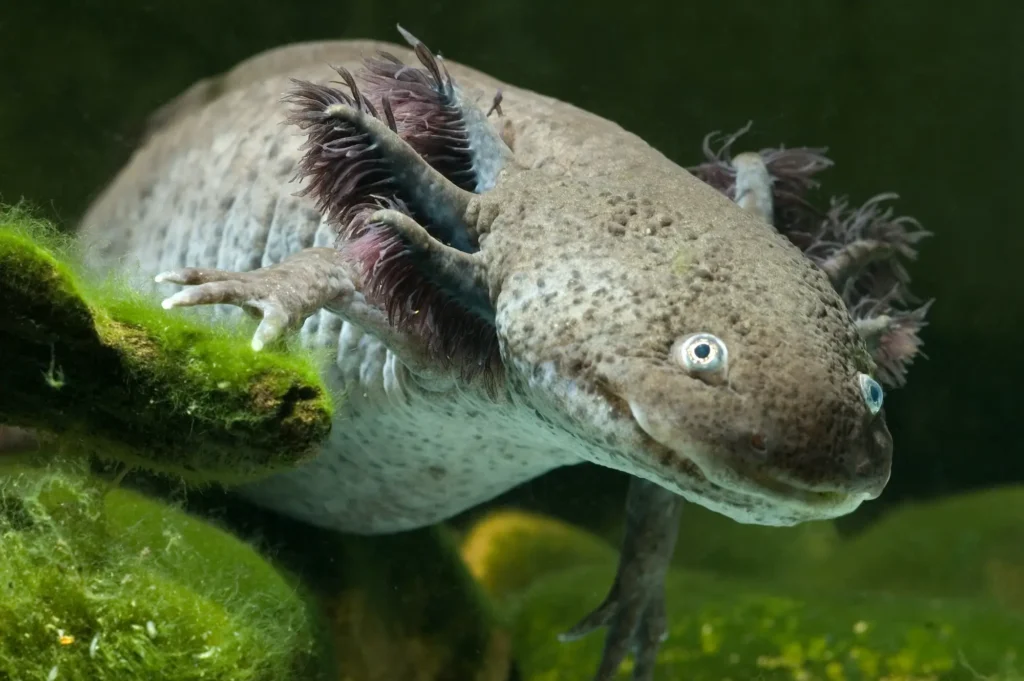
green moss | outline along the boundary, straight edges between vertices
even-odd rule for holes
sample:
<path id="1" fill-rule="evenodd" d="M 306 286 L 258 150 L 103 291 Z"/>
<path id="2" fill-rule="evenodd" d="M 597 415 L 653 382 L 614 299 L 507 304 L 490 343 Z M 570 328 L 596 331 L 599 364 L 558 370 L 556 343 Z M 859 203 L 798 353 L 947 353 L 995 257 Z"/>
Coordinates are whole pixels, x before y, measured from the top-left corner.
<path id="1" fill-rule="evenodd" d="M 728 548 L 738 537 L 731 532 L 715 537 L 715 525 L 681 537 L 680 550 L 696 554 L 690 563 L 709 566 L 739 563 L 732 576 L 719 568 L 706 571 L 673 568 L 666 587 L 671 634 L 659 657 L 657 678 L 701 680 L 750 679 L 816 681 L 912 681 L 990 678 L 1009 681 L 1024 662 L 1024 616 L 984 599 L 935 598 L 912 594 L 881 594 L 850 588 L 835 571 L 826 571 L 820 580 L 810 578 L 846 549 L 826 525 L 803 532 L 783 532 L 787 538 L 773 549 L 768 531 L 751 533 L 763 538 L 744 548 Z M 525 680 L 536 681 L 588 678 L 596 667 L 603 644 L 602 632 L 572 643 L 562 644 L 556 638 L 601 602 L 611 585 L 617 560 L 609 545 L 600 551 L 596 537 L 555 522 L 532 517 L 529 522 L 515 521 L 520 515 L 498 513 L 471 531 L 463 548 L 468 563 L 504 606 L 513 624 L 513 644 Z M 802 552 L 819 555 L 801 568 Z M 626 679 L 632 667 L 627 662 L 618 678 Z M 852 552 L 844 559 L 855 563 Z"/>
<path id="2" fill-rule="evenodd" d="M 88 681 L 122 681 L 126 679 L 233 681 L 276 681 L 320 678 L 314 616 L 294 583 L 236 539 L 181 512 L 121 489 L 105 493 L 106 484 L 67 472 L 28 470 L 9 472 L 0 482 L 0 593 L 0 679 L 66 679 Z"/>
<path id="3" fill-rule="evenodd" d="M 1004 610 L 978 603 L 906 597 L 883 597 L 830 592 L 812 593 L 785 592 L 738 580 L 717 579 L 697 573 L 674 571 L 665 586 L 669 605 L 669 640 L 663 645 L 656 672 L 657 678 L 720 681 L 724 679 L 855 681 L 907 681 L 977 679 L 965 662 L 982 674 L 1008 679 L 1013 668 L 1022 662 L 1024 618 Z M 576 622 L 588 607 L 596 605 L 609 586 L 608 570 L 595 565 L 556 573 L 536 582 L 517 602 L 514 641 L 525 679 L 532 681 L 585 678 L 599 661 L 603 634 L 598 634 L 570 644 L 559 643 L 554 636 Z M 618 678 L 627 679 L 631 665 L 624 665 Z"/>
<path id="4" fill-rule="evenodd" d="M 78 449 L 85 448 L 100 456 L 197 481 L 239 482 L 264 475 L 308 458 L 331 429 L 332 397 L 321 382 L 316 355 L 290 347 L 256 353 L 250 349 L 248 330 L 237 325 L 212 325 L 199 314 L 171 314 L 117 279 L 95 283 L 75 274 L 75 250 L 46 224 L 29 219 L 23 210 L 0 211 L 0 350 L 6 360 L 4 389 L 0 394 L 0 421 L 56 432 Z"/>
<path id="5" fill-rule="evenodd" d="M 520 591 L 538 578 L 553 571 L 587 563 L 606 564 L 616 556 L 614 549 L 599 538 L 580 531 L 566 523 L 536 514 L 517 511 L 498 511 L 488 515 L 474 525 L 462 541 L 461 551 L 463 559 L 476 579 L 494 598 L 501 600 Z"/>

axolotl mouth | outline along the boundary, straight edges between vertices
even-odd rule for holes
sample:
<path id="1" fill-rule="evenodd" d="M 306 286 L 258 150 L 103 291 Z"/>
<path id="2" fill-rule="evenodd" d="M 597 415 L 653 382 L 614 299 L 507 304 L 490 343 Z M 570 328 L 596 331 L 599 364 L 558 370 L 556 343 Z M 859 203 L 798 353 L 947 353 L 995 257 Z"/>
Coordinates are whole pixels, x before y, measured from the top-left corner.
<path id="1" fill-rule="evenodd" d="M 853 513 L 862 503 L 879 497 L 890 478 L 892 440 L 881 414 L 870 418 L 862 433 L 849 444 L 848 451 L 831 453 L 803 452 L 788 457 L 768 451 L 752 452 L 751 439 L 727 438 L 710 441 L 680 435 L 680 431 L 668 427 L 636 402 L 625 400 L 632 421 L 641 433 L 646 465 L 635 474 L 653 481 L 691 501 L 743 523 L 778 526 L 787 526 L 809 521 L 830 519 Z M 780 461 L 813 461 L 813 467 L 828 472 L 816 476 L 803 474 L 798 466 L 786 467 Z M 759 434 L 754 437 L 755 445 L 764 445 Z"/>

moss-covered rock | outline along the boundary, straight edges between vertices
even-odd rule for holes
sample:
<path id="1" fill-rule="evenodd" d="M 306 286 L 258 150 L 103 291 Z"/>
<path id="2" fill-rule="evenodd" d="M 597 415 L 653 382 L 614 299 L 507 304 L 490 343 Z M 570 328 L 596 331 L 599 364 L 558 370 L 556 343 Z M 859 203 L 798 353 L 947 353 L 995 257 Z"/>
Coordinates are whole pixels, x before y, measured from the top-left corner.
<path id="1" fill-rule="evenodd" d="M 972 602 L 858 594 L 851 592 L 789 592 L 738 580 L 717 579 L 698 573 L 674 571 L 666 586 L 669 609 L 669 639 L 663 646 L 656 673 L 658 678 L 718 681 L 724 679 L 874 680 L 977 679 L 974 669 L 989 678 L 1009 679 L 1024 659 L 1024 618 L 998 607 Z M 525 680 L 582 679 L 598 662 L 602 644 L 601 635 L 570 644 L 560 644 L 554 636 L 572 626 L 586 608 L 596 604 L 608 585 L 609 570 L 594 566 L 553 573 L 522 593 L 515 607 L 514 641 Z M 619 675 L 626 680 L 630 666 L 625 664 Z"/>
<path id="2" fill-rule="evenodd" d="M 1024 664 L 1024 616 L 984 599 L 937 598 L 911 594 L 873 594 L 833 582 L 826 588 L 821 583 L 798 585 L 787 577 L 780 580 L 776 567 L 783 564 L 783 557 L 771 558 L 770 544 L 765 541 L 762 577 L 743 579 L 676 567 L 666 585 L 671 633 L 659 659 L 658 679 L 784 679 L 836 681 L 907 681 L 977 679 L 979 673 L 991 679 L 1021 679 L 1013 672 Z M 601 634 L 563 645 L 556 638 L 605 596 L 615 569 L 614 552 L 602 559 L 594 537 L 560 524 L 534 519 L 525 524 L 518 514 L 509 514 L 503 523 L 499 512 L 490 518 L 485 531 L 471 531 L 462 549 L 471 566 L 475 556 L 488 556 L 476 570 L 493 589 L 513 624 L 514 650 L 525 679 L 532 681 L 587 678 L 597 664 L 603 643 Z M 689 539 L 700 552 L 701 537 L 696 534 Z M 618 678 L 627 679 L 631 666 L 625 664 Z M 519 574 L 514 588 L 505 573 Z"/>
<path id="3" fill-rule="evenodd" d="M 605 565 L 615 558 L 616 553 L 612 547 L 598 537 L 580 531 L 567 523 L 537 514 L 518 511 L 499 511 L 487 515 L 475 524 L 462 540 L 462 557 L 476 580 L 495 598 L 501 599 L 518 592 L 543 575 L 565 568 L 594 563 Z"/>
<path id="4" fill-rule="evenodd" d="M 208 524 L 173 508 L 67 469 L 62 471 L 4 467 L 0 489 L 0 679 L 119 681 L 142 679 L 157 681 L 275 681 L 325 678 L 316 637 L 316 618 L 297 584 L 260 557 L 250 546 Z"/>
<path id="5" fill-rule="evenodd" d="M 0 208 L 0 356 L 4 357 L 0 395 L 0 422 L 56 432 L 81 451 L 197 481 L 240 482 L 295 464 L 310 456 L 331 429 L 332 401 L 320 378 L 313 356 L 294 350 L 253 352 L 245 328 L 215 326 L 193 314 L 167 314 L 153 301 L 114 281 L 94 283 L 76 275 L 74 250 L 45 224 L 31 219 L 24 211 Z"/>
<path id="6" fill-rule="evenodd" d="M 45 679 L 56 666 L 59 679 L 204 681 L 507 681 L 511 656 L 510 630 L 500 624 L 488 597 L 469 575 L 449 530 L 439 527 L 381 537 L 345 536 L 297 523 L 243 504 L 215 507 L 222 525 L 240 531 L 231 514 L 239 512 L 254 521 L 252 544 L 166 502 L 77 473 L 80 463 L 42 469 L 0 463 L 0 680 Z"/>

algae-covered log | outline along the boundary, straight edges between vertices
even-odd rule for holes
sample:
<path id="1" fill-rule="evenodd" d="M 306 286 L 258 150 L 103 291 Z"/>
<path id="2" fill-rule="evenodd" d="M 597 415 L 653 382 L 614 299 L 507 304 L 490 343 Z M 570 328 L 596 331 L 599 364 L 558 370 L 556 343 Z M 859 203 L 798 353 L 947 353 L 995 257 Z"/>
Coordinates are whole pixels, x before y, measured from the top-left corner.
<path id="1" fill-rule="evenodd" d="M 126 287 L 95 286 L 78 277 L 60 254 L 62 246 L 17 212 L 0 213 L 0 423 L 42 429 L 95 455 L 196 481 L 240 482 L 289 466 L 310 456 L 329 431 L 332 412 L 330 396 L 322 384 L 312 358 L 296 353 L 250 350 L 243 330 L 216 327 L 167 313 Z"/>

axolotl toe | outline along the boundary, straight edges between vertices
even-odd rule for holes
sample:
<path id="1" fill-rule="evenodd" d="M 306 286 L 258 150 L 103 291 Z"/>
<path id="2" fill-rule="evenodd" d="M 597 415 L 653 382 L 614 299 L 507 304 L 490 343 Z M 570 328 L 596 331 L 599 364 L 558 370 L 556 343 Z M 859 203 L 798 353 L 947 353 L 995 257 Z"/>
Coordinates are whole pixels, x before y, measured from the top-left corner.
<path id="1" fill-rule="evenodd" d="M 647 681 L 666 626 L 661 584 L 674 544 L 681 500 L 697 503 L 745 523 L 784 525 L 845 515 L 881 493 L 889 477 L 892 448 L 871 357 L 842 299 L 821 269 L 772 227 L 761 210 L 731 201 L 613 122 L 438 58 L 408 33 L 413 52 L 390 44 L 355 41 L 296 45 L 257 56 L 217 79 L 201 82 L 160 112 L 146 142 L 88 212 L 81 229 L 94 265 L 138 273 L 141 286 L 157 275 L 165 307 L 203 305 L 223 316 L 247 309 L 262 319 L 253 344 L 258 348 L 291 331 L 334 354 L 324 373 L 346 395 L 331 437 L 315 461 L 238 490 L 257 503 L 311 523 L 348 532 L 391 532 L 438 522 L 556 467 L 588 461 L 633 475 L 621 569 L 606 602 L 567 636 L 609 626 L 599 679 L 610 679 L 628 651 L 637 654 L 634 678 Z"/>

